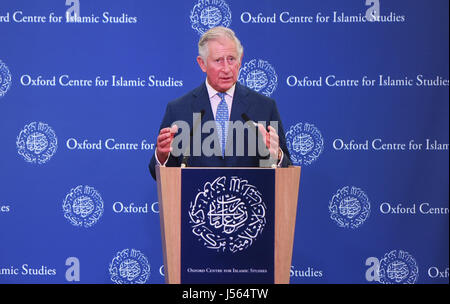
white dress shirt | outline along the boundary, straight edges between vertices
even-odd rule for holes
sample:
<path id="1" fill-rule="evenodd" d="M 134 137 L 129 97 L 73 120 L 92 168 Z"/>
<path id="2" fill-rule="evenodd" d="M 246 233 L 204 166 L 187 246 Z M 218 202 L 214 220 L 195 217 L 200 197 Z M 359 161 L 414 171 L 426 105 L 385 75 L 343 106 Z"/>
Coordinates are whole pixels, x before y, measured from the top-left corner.
<path id="1" fill-rule="evenodd" d="M 211 87 L 207 80 L 205 81 L 211 106 L 214 117 L 214 120 L 216 117 L 217 109 L 221 99 L 217 94 L 220 93 Z M 232 104 L 235 88 L 235 83 L 230 89 L 225 92 L 225 100 L 227 104 L 228 108 L 228 111 L 229 115 L 228 120 L 230 120 L 230 117 Z"/>

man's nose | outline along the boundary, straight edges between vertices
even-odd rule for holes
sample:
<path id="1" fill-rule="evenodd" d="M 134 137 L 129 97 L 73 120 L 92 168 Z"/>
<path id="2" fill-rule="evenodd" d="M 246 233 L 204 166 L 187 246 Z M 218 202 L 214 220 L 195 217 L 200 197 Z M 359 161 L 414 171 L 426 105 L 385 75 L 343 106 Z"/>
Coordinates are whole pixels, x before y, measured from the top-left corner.
<path id="1" fill-rule="evenodd" d="M 225 59 L 222 70 L 227 73 L 231 70 L 231 66 Z"/>

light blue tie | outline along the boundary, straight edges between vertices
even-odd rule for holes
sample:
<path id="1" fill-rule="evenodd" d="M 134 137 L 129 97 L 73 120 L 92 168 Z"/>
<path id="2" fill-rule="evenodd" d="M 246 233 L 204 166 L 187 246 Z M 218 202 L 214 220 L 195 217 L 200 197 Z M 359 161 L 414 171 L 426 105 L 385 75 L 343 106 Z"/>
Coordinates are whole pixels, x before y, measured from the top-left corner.
<path id="1" fill-rule="evenodd" d="M 227 131 L 229 116 L 228 107 L 225 98 L 226 93 L 220 93 L 220 92 L 216 94 L 221 98 L 221 100 L 218 106 L 216 114 L 216 121 L 217 129 L 219 133 L 221 141 L 222 155 L 223 157 L 225 153 L 225 148 L 227 135 Z"/>

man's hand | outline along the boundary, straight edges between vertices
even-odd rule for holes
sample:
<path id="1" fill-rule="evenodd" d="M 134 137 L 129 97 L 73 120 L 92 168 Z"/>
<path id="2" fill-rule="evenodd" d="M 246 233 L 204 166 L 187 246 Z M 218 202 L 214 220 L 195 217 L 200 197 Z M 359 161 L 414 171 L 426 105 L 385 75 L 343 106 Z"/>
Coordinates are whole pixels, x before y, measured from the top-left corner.
<path id="1" fill-rule="evenodd" d="M 279 143 L 279 137 L 276 131 L 273 127 L 269 125 L 268 128 L 268 133 L 262 124 L 258 124 L 258 127 L 259 131 L 263 137 L 265 144 L 268 149 L 272 159 L 280 160 L 278 159 Z"/>
<path id="2" fill-rule="evenodd" d="M 177 125 L 173 125 L 172 127 L 168 128 L 161 129 L 159 134 L 157 138 L 157 144 L 156 155 L 160 164 L 164 164 L 168 158 L 169 154 L 172 150 L 172 144 L 174 136 L 178 131 L 178 129 Z"/>

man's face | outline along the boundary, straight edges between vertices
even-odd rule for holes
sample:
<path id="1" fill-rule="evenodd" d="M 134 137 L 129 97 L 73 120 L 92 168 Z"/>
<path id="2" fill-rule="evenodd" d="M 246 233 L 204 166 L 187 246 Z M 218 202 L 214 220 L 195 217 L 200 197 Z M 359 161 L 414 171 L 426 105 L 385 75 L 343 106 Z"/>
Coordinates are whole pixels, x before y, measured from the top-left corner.
<path id="1" fill-rule="evenodd" d="M 236 83 L 238 76 L 242 57 L 238 58 L 237 50 L 234 41 L 226 37 L 213 40 L 208 42 L 209 53 L 205 63 L 201 57 L 197 57 L 197 60 L 203 72 L 207 74 L 208 83 L 216 90 L 220 92 L 224 92 L 231 88 Z"/>

